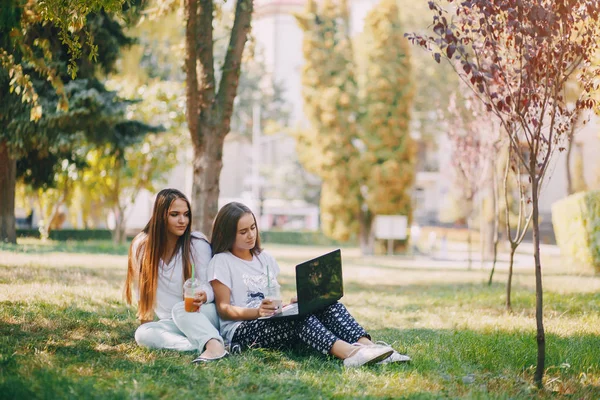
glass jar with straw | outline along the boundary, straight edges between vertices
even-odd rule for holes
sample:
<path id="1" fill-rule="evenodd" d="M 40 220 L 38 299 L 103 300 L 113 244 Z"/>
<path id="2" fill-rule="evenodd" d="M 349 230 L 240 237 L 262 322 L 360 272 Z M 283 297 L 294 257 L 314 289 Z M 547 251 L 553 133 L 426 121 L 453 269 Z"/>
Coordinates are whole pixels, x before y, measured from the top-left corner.
<path id="1" fill-rule="evenodd" d="M 265 289 L 265 299 L 270 300 L 276 307 L 276 313 L 281 311 L 282 307 L 282 301 L 280 289 L 280 286 L 275 279 L 275 282 L 271 282 L 270 271 L 268 263 L 266 267 L 267 273 L 267 286 Z"/>

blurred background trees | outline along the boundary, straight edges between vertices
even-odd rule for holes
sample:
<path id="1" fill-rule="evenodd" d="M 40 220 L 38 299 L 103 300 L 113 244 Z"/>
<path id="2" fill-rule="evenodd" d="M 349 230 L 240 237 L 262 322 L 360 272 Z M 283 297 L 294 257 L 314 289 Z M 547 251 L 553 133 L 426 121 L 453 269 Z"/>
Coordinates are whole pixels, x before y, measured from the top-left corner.
<path id="1" fill-rule="evenodd" d="M 3 241 L 15 242 L 14 209 L 15 184 L 19 178 L 33 190 L 56 188 L 63 195 L 53 195 L 57 203 L 66 202 L 70 196 L 70 183 L 85 164 L 80 147 L 85 144 L 111 144 L 116 151 L 139 140 L 147 133 L 157 129 L 127 117 L 127 106 L 132 103 L 106 88 L 98 76 L 112 72 L 121 48 L 131 44 L 132 40 L 123 33 L 124 22 L 115 20 L 103 10 L 83 17 L 80 21 L 86 21 L 86 29 L 74 34 L 79 36 L 74 53 L 72 35 L 66 35 L 59 20 L 55 23 L 43 21 L 37 9 L 14 3 L 12 7 L 14 18 L 2 27 L 2 42 L 0 46 L 4 52 L 10 54 L 9 59 L 4 58 L 0 72 L 0 92 L 3 96 L 0 108 L 0 147 L 5 158 L 0 174 L 4 189 L 0 218 L 0 234 Z M 58 205 L 43 207 L 42 233 L 46 235 Z M 136 9 L 125 5 L 124 11 L 133 16 Z M 93 44 L 89 37 L 94 37 L 99 41 Z"/>
<path id="2" fill-rule="evenodd" d="M 404 37 L 396 2 L 384 0 L 368 14 L 365 20 L 364 53 L 355 54 L 348 32 L 348 11 L 346 2 L 337 3 L 325 1 L 320 11 L 315 2 L 309 2 L 305 13 L 296 17 L 305 34 L 303 48 L 306 63 L 303 70 L 303 92 L 306 110 L 311 126 L 297 134 L 299 156 L 305 167 L 319 176 L 323 180 L 320 207 L 323 230 L 328 236 L 345 241 L 352 235 L 358 235 L 363 254 L 372 254 L 374 245 L 373 224 L 375 215 L 400 214 L 411 216 L 412 199 L 411 195 L 416 163 L 416 146 L 410 135 L 410 120 L 414 90 L 408 44 Z M 356 59 L 365 59 L 364 68 L 358 69 Z"/>

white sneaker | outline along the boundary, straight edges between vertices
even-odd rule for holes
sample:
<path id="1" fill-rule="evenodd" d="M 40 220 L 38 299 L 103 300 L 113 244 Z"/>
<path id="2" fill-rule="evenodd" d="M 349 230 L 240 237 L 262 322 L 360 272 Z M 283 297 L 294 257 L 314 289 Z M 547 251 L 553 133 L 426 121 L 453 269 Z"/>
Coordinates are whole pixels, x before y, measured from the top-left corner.
<path id="1" fill-rule="evenodd" d="M 192 361 L 193 364 L 197 364 L 208 363 L 212 362 L 217 361 L 226 357 L 230 354 L 226 351 L 221 355 L 213 358 L 209 358 L 201 356 L 200 356 L 196 358 Z"/>
<path id="2" fill-rule="evenodd" d="M 407 355 L 403 355 L 394 350 L 392 354 L 388 357 L 381 361 L 376 364 L 380 365 L 384 364 L 393 363 L 410 362 L 411 358 Z"/>
<path id="3" fill-rule="evenodd" d="M 357 350 L 355 350 L 350 357 L 344 359 L 343 364 L 346 368 L 353 368 L 371 364 L 376 363 L 385 359 L 389 357 L 394 351 L 393 348 L 376 345 L 370 346 L 357 346 Z"/>
<path id="4" fill-rule="evenodd" d="M 392 354 L 390 356 L 383 360 L 377 363 L 377 364 L 381 365 L 382 364 L 394 363 L 407 362 L 411 361 L 411 358 L 409 356 L 401 354 L 398 352 L 394 350 Z M 377 341 L 376 344 L 378 345 L 391 347 L 385 342 L 381 341 Z"/>

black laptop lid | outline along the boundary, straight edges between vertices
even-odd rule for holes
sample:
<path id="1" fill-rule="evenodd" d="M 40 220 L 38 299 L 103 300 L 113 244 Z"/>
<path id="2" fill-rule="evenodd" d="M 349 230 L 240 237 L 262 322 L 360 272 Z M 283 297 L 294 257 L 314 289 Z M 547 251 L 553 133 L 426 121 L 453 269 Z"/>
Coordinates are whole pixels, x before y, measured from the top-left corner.
<path id="1" fill-rule="evenodd" d="M 343 295 L 343 286 L 341 252 L 340 249 L 334 251 L 297 265 L 296 268 L 296 284 L 298 300 L 298 311 L 302 314 L 310 313 L 333 303 L 340 299 Z"/>

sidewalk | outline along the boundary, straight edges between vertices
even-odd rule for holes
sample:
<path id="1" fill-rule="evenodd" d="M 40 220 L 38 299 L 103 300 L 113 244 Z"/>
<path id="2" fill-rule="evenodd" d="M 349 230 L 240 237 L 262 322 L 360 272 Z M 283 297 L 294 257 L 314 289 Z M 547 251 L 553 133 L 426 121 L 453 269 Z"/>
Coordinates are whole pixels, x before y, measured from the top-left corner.
<path id="1" fill-rule="evenodd" d="M 345 263 L 356 265 L 368 265 L 392 268 L 447 269 L 459 270 L 468 268 L 468 262 L 469 258 L 468 247 L 465 243 L 449 243 L 445 252 L 438 248 L 434 250 L 432 254 L 423 251 L 418 254 L 404 254 L 363 256 L 359 248 L 342 248 L 342 253 Z M 331 249 L 315 246 L 297 246 L 271 245 L 268 250 L 276 259 L 287 260 L 293 263 L 316 257 Z M 533 266 L 533 247 L 531 243 L 524 243 L 516 250 L 513 267 L 515 271 L 530 271 Z M 485 258 L 482 267 L 480 250 L 478 246 L 473 246 L 471 256 L 471 270 L 489 270 L 492 266 L 492 260 Z M 509 264 L 509 253 L 499 246 L 496 269 L 500 271 L 507 271 Z M 547 245 L 541 245 L 540 249 L 543 258 L 551 257 L 553 258 L 560 257 L 560 251 L 557 246 Z"/>
<path id="2" fill-rule="evenodd" d="M 369 256 L 362 257 L 366 261 L 370 263 L 391 267 L 396 266 L 420 268 L 432 268 L 463 269 L 468 268 L 469 258 L 468 245 L 465 243 L 448 243 L 446 251 L 437 248 L 431 253 L 422 251 L 417 254 L 407 255 L 395 255 L 389 256 L 385 255 Z M 520 270 L 530 270 L 533 266 L 534 261 L 533 256 L 533 245 L 530 243 L 522 243 L 517 249 L 514 256 L 513 268 L 515 271 Z M 479 246 L 473 246 L 471 252 L 471 269 L 476 270 L 482 269 L 487 270 L 492 268 L 493 262 L 491 257 L 485 257 L 482 265 L 481 260 L 481 254 Z M 496 265 L 497 270 L 508 270 L 510 258 L 510 253 L 499 246 Z M 540 245 L 540 251 L 543 257 L 560 257 L 560 250 L 557 246 L 551 245 Z M 361 257 L 358 253 L 354 257 Z M 350 254 L 344 254 L 346 258 Z"/>

